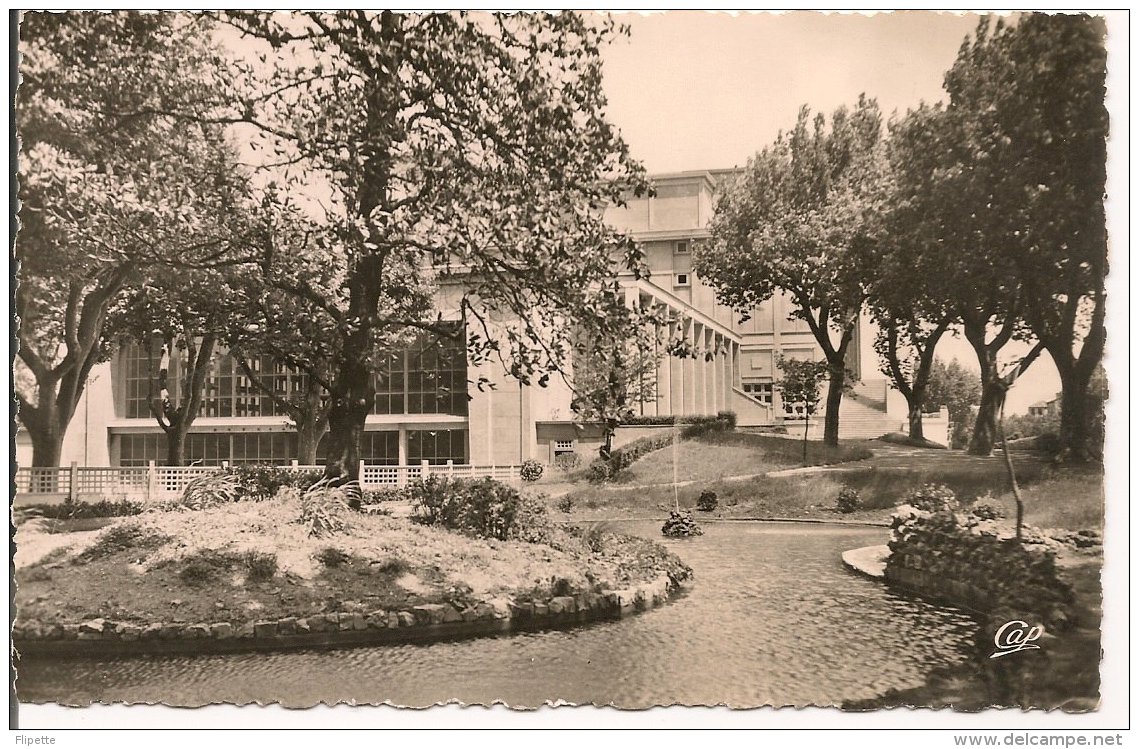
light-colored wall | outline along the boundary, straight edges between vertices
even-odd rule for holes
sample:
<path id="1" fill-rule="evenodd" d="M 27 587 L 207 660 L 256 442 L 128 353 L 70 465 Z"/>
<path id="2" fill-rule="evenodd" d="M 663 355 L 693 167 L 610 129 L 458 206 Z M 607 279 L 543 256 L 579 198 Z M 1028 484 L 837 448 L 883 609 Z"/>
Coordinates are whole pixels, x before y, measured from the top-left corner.
<path id="1" fill-rule="evenodd" d="M 101 363 L 93 368 L 74 415 L 65 433 L 62 445 L 60 464 L 66 466 L 74 462 L 80 465 L 109 465 L 109 424 L 115 415 L 114 406 L 112 369 L 110 363 Z M 30 436 L 22 431 L 16 440 L 16 460 L 18 466 L 30 466 L 32 459 L 32 446 Z"/>

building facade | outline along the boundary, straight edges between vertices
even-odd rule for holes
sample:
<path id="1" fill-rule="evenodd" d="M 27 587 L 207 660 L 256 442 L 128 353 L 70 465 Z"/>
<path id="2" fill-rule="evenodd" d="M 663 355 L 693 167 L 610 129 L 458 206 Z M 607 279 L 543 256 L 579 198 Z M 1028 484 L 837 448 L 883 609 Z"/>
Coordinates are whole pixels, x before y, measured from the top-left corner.
<path id="1" fill-rule="evenodd" d="M 662 351 L 667 339 L 681 338 L 704 356 L 683 358 L 660 356 L 653 396 L 635 406 L 642 416 L 704 415 L 726 410 L 736 412 L 741 427 L 785 427 L 792 432 L 802 428 L 802 419 L 782 404 L 775 383 L 779 378 L 778 357 L 821 360 L 822 354 L 805 322 L 790 318 L 790 300 L 777 294 L 741 321 L 742 316 L 718 302 L 713 291 L 692 269 L 694 243 L 707 238 L 718 186 L 729 172 L 698 171 L 655 176 L 655 196 L 630 200 L 626 207 L 611 209 L 605 217 L 614 228 L 630 233 L 643 247 L 650 274 L 647 278 L 622 277 L 627 303 L 667 313 L 668 325 L 655 333 Z M 384 465 L 435 464 L 515 465 L 528 458 L 549 462 L 562 453 L 592 453 L 602 429 L 578 423 L 571 409 L 572 390 L 555 379 L 546 388 L 523 385 L 492 365 L 468 365 L 464 342 L 421 338 L 376 366 L 373 378 L 375 394 L 361 455 L 367 463 Z M 138 346 L 125 346 L 93 374 L 64 441 L 63 464 L 137 466 L 164 460 L 164 435 L 148 411 L 147 360 Z M 267 393 L 242 373 L 225 353 L 217 357 L 207 384 L 203 408 L 187 440 L 187 460 L 207 464 L 261 462 L 288 463 L 298 458 L 298 440 L 290 421 Z M 871 437 L 898 430 L 905 421 L 905 403 L 877 372 L 864 318 L 849 352 L 848 366 L 861 380 L 843 400 L 840 437 Z M 266 360 L 251 363 L 261 380 L 280 393 L 303 392 L 304 378 Z M 24 434 L 17 437 L 17 463 L 30 464 L 30 442 Z M 450 305 L 445 290 L 437 301 L 444 314 Z M 474 388 L 480 376 L 494 383 L 494 388 Z"/>

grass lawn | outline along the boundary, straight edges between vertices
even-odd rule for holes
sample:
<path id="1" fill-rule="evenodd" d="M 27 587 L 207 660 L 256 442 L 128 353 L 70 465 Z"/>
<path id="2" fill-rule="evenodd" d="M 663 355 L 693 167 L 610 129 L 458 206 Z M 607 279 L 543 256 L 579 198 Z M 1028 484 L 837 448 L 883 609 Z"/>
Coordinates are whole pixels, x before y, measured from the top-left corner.
<path id="1" fill-rule="evenodd" d="M 802 444 L 797 441 L 750 433 L 737 432 L 709 433 L 694 440 L 681 440 L 674 445 L 648 454 L 620 474 L 618 483 L 645 484 L 691 481 L 713 481 L 724 477 L 755 474 L 803 465 Z M 818 442 L 808 442 L 807 465 L 820 465 L 859 460 L 870 457 L 870 451 L 861 445 L 830 447 Z"/>
<path id="2" fill-rule="evenodd" d="M 928 483 L 948 485 L 965 503 L 988 495 L 1012 517 L 1016 514 L 1003 459 L 979 459 L 956 452 L 936 450 L 907 457 L 885 452 L 874 458 L 864 441 L 833 448 L 810 442 L 809 463 L 835 465 L 816 473 L 726 481 L 724 477 L 763 473 L 801 465 L 800 443 L 764 435 L 734 432 L 708 435 L 648 454 L 624 472 L 623 480 L 609 484 L 591 484 L 580 477 L 561 475 L 556 484 L 538 485 L 533 489 L 557 494 L 549 503 L 554 512 L 574 520 L 616 519 L 626 517 L 665 517 L 677 500 L 683 509 L 693 509 L 703 490 L 717 493 L 717 510 L 700 516 L 714 518 L 768 517 L 885 522 L 894 509 L 912 491 Z M 1015 458 L 1017 475 L 1026 500 L 1028 524 L 1074 530 L 1102 527 L 1102 478 L 1099 473 L 1070 469 L 1057 470 L 1032 454 L 1020 453 Z M 835 510 L 835 499 L 845 486 L 859 491 L 863 508 L 846 515 Z M 673 489 L 674 461 L 676 482 L 691 482 Z"/>

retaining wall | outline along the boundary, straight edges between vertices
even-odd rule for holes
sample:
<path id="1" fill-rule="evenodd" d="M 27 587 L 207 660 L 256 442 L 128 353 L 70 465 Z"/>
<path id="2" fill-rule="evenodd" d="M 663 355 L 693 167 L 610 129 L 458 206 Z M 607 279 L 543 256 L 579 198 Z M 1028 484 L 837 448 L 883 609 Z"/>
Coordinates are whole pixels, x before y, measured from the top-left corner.
<path id="1" fill-rule="evenodd" d="M 663 604 L 679 587 L 666 575 L 624 590 L 551 597 L 541 601 L 518 601 L 506 598 L 491 599 L 462 608 L 449 604 L 426 604 L 402 610 L 318 614 L 306 617 L 289 617 L 237 625 L 227 622 L 205 623 L 157 622 L 146 625 L 98 619 L 72 624 L 42 624 L 17 620 L 12 635 L 16 649 L 23 654 L 53 656 L 225 652 L 435 641 L 509 632 L 565 627 L 592 621 L 618 618 Z"/>

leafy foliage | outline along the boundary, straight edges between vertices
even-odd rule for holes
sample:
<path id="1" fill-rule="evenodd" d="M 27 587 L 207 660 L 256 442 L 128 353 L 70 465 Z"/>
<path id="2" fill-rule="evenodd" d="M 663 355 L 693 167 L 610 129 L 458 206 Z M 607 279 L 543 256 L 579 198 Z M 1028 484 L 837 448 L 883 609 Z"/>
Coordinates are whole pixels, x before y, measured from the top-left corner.
<path id="1" fill-rule="evenodd" d="M 231 474 L 220 472 L 213 472 L 197 477 L 189 482 L 176 504 L 179 507 L 191 510 L 199 510 L 237 501 L 242 498 L 242 488 L 238 479 Z"/>
<path id="2" fill-rule="evenodd" d="M 69 497 L 60 503 L 48 504 L 25 505 L 19 508 L 20 512 L 45 518 L 70 520 L 79 519 L 118 517 L 132 516 L 142 514 L 147 508 L 145 503 L 127 499 L 113 500 L 102 499 L 96 502 L 74 501 Z"/>
<path id="3" fill-rule="evenodd" d="M 876 102 L 863 96 L 853 109 L 838 108 L 828 121 L 821 113 L 813 119 L 804 106 L 793 129 L 752 157 L 743 173 L 719 198 L 712 224 L 712 242 L 697 249 L 693 268 L 716 289 L 718 299 L 746 317 L 778 291 L 787 294 L 794 306 L 793 316 L 806 322 L 830 365 L 831 390 L 827 405 L 825 441 L 833 446 L 838 440 L 838 410 L 846 376 L 845 359 L 866 294 L 862 271 L 878 236 L 883 191 L 878 186 L 880 171 L 875 155 L 882 123 Z"/>
<path id="4" fill-rule="evenodd" d="M 226 472 L 234 477 L 240 488 L 241 498 L 259 501 L 274 498 L 282 487 L 291 487 L 303 492 L 322 478 L 322 472 L 315 470 L 299 470 L 286 467 L 263 464 L 242 464 L 229 467 Z"/>
<path id="5" fill-rule="evenodd" d="M 303 493 L 301 501 L 301 513 L 299 521 L 306 529 L 309 536 L 316 537 L 324 537 L 343 532 L 349 528 L 348 516 L 353 497 L 359 498 L 359 485 L 355 482 L 339 486 L 323 481 L 315 484 Z"/>
<path id="6" fill-rule="evenodd" d="M 74 564 L 83 564 L 126 552 L 133 554 L 143 553 L 156 549 L 169 541 L 169 537 L 131 521 L 117 523 L 102 531 L 96 538 L 93 544 L 73 558 Z"/>
<path id="7" fill-rule="evenodd" d="M 330 459 L 337 475 L 354 476 L 369 384 L 369 363 L 381 338 L 415 327 L 440 336 L 457 332 L 425 304 L 440 286 L 456 293 L 453 305 L 473 365 L 496 361 L 516 379 L 543 385 L 570 360 L 570 329 L 585 331 L 588 345 L 604 348 L 635 330 L 614 272 L 621 267 L 642 274 L 639 249 L 605 225 L 600 209 L 644 188 L 643 175 L 614 127 L 604 118 L 600 49 L 617 30 L 612 23 L 577 14 L 412 14 L 388 12 L 228 13 L 222 19 L 242 32 L 251 48 L 264 52 L 265 63 L 242 62 L 237 77 L 241 101 L 225 117 L 258 133 L 254 145 L 279 166 L 280 197 L 317 186 L 328 198 L 312 211 L 317 230 L 308 234 L 312 259 L 328 268 L 336 293 L 329 296 L 304 284 L 304 273 L 291 270 L 292 242 L 278 242 L 263 266 L 265 283 L 294 298 L 323 327 L 332 362 L 328 375 Z"/>
<path id="8" fill-rule="evenodd" d="M 21 82 L 16 101 L 16 123 L 20 136 L 19 172 L 20 228 L 14 247 L 19 267 L 15 306 L 21 321 L 15 383 L 23 423 L 33 440 L 33 464 L 58 466 L 60 443 L 93 366 L 110 352 L 107 317 L 125 285 L 168 270 L 211 267 L 237 261 L 250 230 L 245 218 L 246 176 L 235 166 L 222 129 L 209 123 L 191 126 L 160 113 L 177 104 L 203 113 L 210 110 L 214 92 L 225 85 L 226 69 L 204 30 L 209 21 L 199 15 L 121 12 L 107 13 L 25 13 L 21 15 Z"/>
<path id="9" fill-rule="evenodd" d="M 651 435 L 637 439 L 612 452 L 609 460 L 596 459 L 588 465 L 588 476 L 591 481 L 602 482 L 614 479 L 623 470 L 647 454 L 671 445 L 680 436 L 674 429 L 663 434 Z"/>
<path id="10" fill-rule="evenodd" d="M 780 356 L 777 363 L 783 375 L 776 384 L 781 390 L 783 402 L 796 407 L 808 418 L 815 414 L 820 400 L 820 386 L 829 375 L 829 365 L 824 361 L 802 360 Z"/>
<path id="11" fill-rule="evenodd" d="M 835 501 L 836 510 L 841 513 L 846 514 L 852 513 L 862 508 L 862 501 L 858 491 L 853 488 L 844 486 L 840 491 Z"/>
<path id="12" fill-rule="evenodd" d="M 437 525 L 475 537 L 503 540 L 514 539 L 532 542 L 542 542 L 548 532 L 549 522 L 544 504 L 532 498 L 524 497 L 514 488 L 488 478 L 473 481 L 453 480 L 433 476 L 408 488 L 418 521 L 428 525 Z"/>
<path id="13" fill-rule="evenodd" d="M 947 407 L 952 427 L 950 447 L 957 448 L 965 446 L 968 442 L 975 407 L 979 404 L 981 395 L 981 381 L 977 374 L 963 367 L 955 358 L 947 364 L 941 360 L 936 360 L 932 366 L 923 408 L 928 412 L 937 410 L 943 406 Z"/>
<path id="14" fill-rule="evenodd" d="M 718 500 L 716 492 L 711 490 L 703 490 L 697 500 L 696 509 L 705 512 L 711 512 L 717 509 L 718 504 Z"/>
<path id="15" fill-rule="evenodd" d="M 278 561 L 275 553 L 250 550 L 241 554 L 240 560 L 247 570 L 247 579 L 252 582 L 262 582 L 272 579 L 278 570 Z"/>
<path id="16" fill-rule="evenodd" d="M 930 483 L 912 491 L 902 500 L 901 504 L 910 506 L 922 512 L 952 512 L 957 510 L 960 506 L 955 492 L 946 485 Z"/>
<path id="17" fill-rule="evenodd" d="M 520 468 L 520 475 L 523 481 L 532 482 L 539 480 L 543 474 L 544 468 L 543 464 L 533 459 L 529 459 L 524 461 Z"/>

